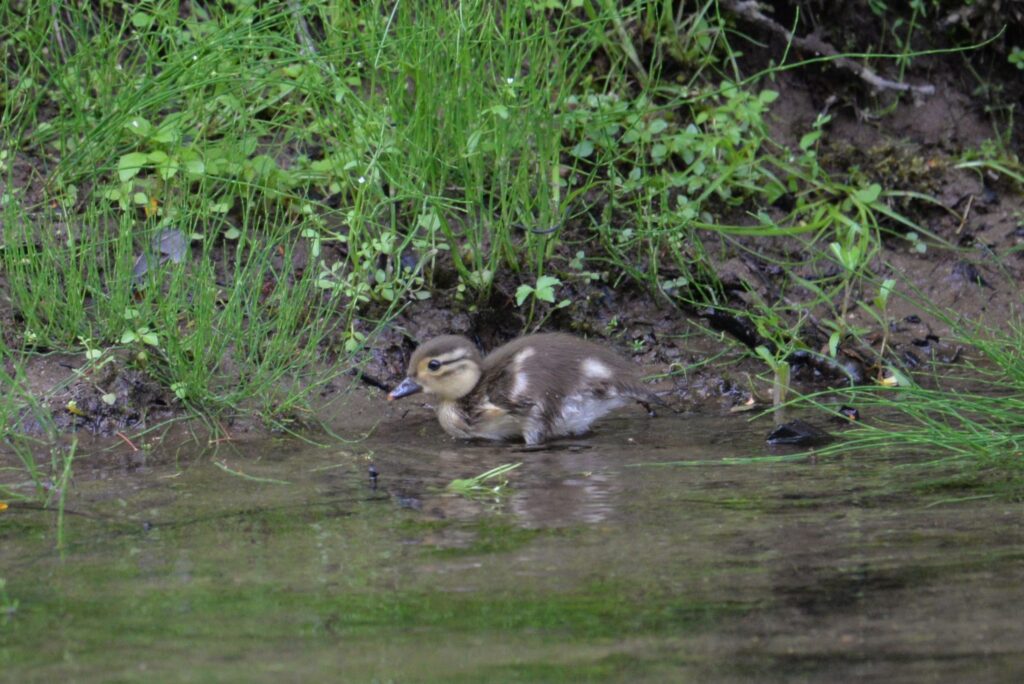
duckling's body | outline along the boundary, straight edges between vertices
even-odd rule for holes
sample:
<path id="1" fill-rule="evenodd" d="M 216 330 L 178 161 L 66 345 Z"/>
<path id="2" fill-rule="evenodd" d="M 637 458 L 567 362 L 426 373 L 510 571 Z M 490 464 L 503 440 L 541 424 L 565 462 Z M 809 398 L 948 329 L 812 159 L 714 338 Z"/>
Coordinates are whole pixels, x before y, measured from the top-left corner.
<path id="1" fill-rule="evenodd" d="M 456 336 L 438 337 L 420 346 L 411 358 L 406 379 L 388 395 L 389 401 L 421 391 L 438 396 L 437 415 L 443 429 L 454 437 L 499 440 L 520 437 L 530 446 L 555 437 L 583 434 L 598 419 L 633 400 L 642 402 L 659 401 L 639 380 L 638 367 L 594 343 L 568 335 L 555 333 L 525 336 L 500 347 L 483 359 L 468 339 Z"/>

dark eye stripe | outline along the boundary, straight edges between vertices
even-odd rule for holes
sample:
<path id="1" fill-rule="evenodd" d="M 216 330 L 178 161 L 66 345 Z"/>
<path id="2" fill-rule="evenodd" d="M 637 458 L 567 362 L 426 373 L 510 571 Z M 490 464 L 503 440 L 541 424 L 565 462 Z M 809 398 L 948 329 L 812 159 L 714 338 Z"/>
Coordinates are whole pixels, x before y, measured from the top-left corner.
<path id="1" fill-rule="evenodd" d="M 461 365 L 454 365 L 445 369 L 443 372 L 439 373 L 437 377 L 445 377 L 452 374 L 457 372 L 464 367 Z M 444 362 L 443 361 L 444 365 L 455 364 L 463 360 L 461 359 L 455 359 L 455 360 Z"/>
<path id="2" fill-rule="evenodd" d="M 442 357 L 436 357 L 431 359 L 427 364 L 428 369 L 435 372 L 443 366 L 456 363 L 465 359 L 466 355 L 464 351 L 458 350 L 459 355 L 452 358 L 445 359 Z"/>

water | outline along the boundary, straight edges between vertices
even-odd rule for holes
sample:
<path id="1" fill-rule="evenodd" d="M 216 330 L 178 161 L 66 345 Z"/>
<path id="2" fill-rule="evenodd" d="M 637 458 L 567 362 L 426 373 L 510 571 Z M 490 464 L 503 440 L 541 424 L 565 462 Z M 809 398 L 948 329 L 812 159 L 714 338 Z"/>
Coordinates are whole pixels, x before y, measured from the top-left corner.
<path id="1" fill-rule="evenodd" d="M 914 487 L 937 473 L 907 466 L 915 459 L 879 455 L 730 466 L 679 465 L 731 456 L 764 455 L 769 424 L 735 416 L 646 416 L 627 412 L 601 422 L 594 434 L 551 451 L 523 452 L 512 446 L 468 445 L 446 438 L 428 413 L 392 406 L 375 435 L 361 443 L 319 449 L 294 439 L 240 440 L 202 451 L 166 440 L 142 455 L 83 449 L 67 504 L 66 548 L 56 551 L 53 513 L 13 507 L 0 515 L 0 574 L 19 609 L 0 623 L 0 679 L 11 681 L 665 682 L 670 681 L 1018 681 L 1024 671 L 1024 540 L 1021 505 L 989 498 L 951 501 L 951 495 Z M 443 491 L 448 481 L 521 460 L 505 496 L 471 501 Z M 381 412 L 376 403 L 350 414 L 356 423 Z M 367 472 L 371 462 L 380 473 L 374 490 Z"/>

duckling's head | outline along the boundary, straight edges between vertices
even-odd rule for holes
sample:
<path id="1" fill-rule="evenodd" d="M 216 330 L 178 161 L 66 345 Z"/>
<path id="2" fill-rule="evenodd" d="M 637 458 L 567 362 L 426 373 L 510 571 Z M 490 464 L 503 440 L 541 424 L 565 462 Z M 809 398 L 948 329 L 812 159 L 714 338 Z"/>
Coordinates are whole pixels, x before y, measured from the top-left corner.
<path id="1" fill-rule="evenodd" d="M 387 395 L 389 401 L 420 392 L 436 395 L 443 400 L 452 401 L 462 398 L 475 387 L 481 376 L 481 356 L 470 340 L 460 336 L 443 336 L 431 340 L 417 348 L 410 360 L 406 378 Z"/>

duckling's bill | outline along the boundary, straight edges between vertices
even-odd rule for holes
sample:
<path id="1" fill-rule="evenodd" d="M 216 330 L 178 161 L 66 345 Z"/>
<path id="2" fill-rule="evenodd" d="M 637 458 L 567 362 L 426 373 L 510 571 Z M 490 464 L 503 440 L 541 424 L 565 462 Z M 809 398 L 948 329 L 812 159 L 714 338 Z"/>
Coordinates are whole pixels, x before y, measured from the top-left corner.
<path id="1" fill-rule="evenodd" d="M 390 401 L 408 396 L 423 391 L 423 387 L 415 382 L 412 378 L 407 377 L 387 395 L 387 400 Z"/>

